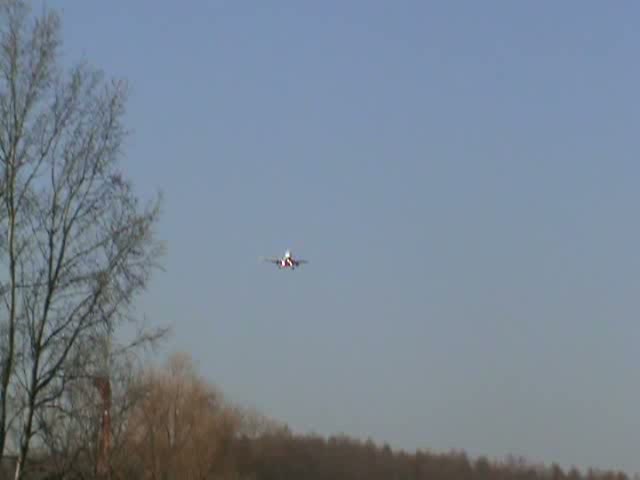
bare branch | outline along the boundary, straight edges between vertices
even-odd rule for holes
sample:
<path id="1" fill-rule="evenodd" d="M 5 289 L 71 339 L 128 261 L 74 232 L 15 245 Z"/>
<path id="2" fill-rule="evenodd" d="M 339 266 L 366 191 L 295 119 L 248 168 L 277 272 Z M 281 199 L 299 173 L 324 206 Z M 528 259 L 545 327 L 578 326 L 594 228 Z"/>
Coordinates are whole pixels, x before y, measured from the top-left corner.
<path id="1" fill-rule="evenodd" d="M 0 221 L 0 265 L 6 269 L 0 276 L 0 294 L 5 308 L 0 317 L 0 457 L 2 456 L 9 426 L 19 428 L 19 467 L 27 459 L 32 441 L 46 439 L 57 449 L 61 442 L 49 423 L 68 422 L 69 407 L 78 399 L 72 395 L 74 386 L 134 351 L 161 339 L 166 331 L 143 331 L 127 345 L 119 345 L 112 339 L 119 325 L 131 321 L 130 310 L 133 300 L 145 289 L 163 251 L 152 230 L 159 219 L 159 200 L 144 209 L 119 167 L 126 130 L 123 123 L 127 93 L 124 81 L 106 81 L 103 73 L 82 63 L 65 72 L 59 67 L 60 19 L 54 12 L 45 11 L 33 20 L 26 2 L 19 0 L 0 0 Z M 114 345 L 108 356 L 100 355 L 97 346 L 107 337 Z"/>

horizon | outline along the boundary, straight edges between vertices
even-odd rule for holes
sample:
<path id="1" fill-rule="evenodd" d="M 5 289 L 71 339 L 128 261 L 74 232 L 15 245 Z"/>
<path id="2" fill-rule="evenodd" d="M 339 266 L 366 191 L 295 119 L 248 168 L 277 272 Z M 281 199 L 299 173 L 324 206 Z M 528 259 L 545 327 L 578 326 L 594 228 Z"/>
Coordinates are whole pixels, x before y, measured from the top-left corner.
<path id="1" fill-rule="evenodd" d="M 127 141 L 122 167 L 144 198 L 162 188 L 165 198 L 158 236 L 167 241 L 166 272 L 158 272 L 136 308 L 156 325 L 171 325 L 174 333 L 165 350 L 189 351 L 203 375 L 232 399 L 287 424 L 296 433 L 345 434 L 388 444 L 394 449 L 464 450 L 470 457 L 515 455 L 549 464 L 640 472 L 635 446 L 638 440 L 640 387 L 635 380 L 640 225 L 637 221 L 639 68 L 633 61 L 640 45 L 640 33 L 634 25 L 640 6 L 630 2 L 450 3 L 403 2 L 394 8 L 381 1 L 258 4 L 194 1 L 187 8 L 171 2 L 82 4 L 57 0 L 37 3 L 61 12 L 64 60 L 71 63 L 84 58 L 110 76 L 127 78 L 131 88 L 125 120 L 134 133 Z M 311 263 L 283 272 L 257 258 L 280 254 L 288 249 Z"/>

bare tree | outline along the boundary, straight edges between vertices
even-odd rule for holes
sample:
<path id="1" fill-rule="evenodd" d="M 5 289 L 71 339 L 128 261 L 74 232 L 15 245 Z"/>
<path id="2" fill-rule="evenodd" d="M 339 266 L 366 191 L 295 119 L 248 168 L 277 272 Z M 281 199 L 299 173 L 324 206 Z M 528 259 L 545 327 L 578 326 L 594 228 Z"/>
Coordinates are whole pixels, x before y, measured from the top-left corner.
<path id="1" fill-rule="evenodd" d="M 128 451 L 133 460 L 143 468 L 148 478 L 183 479 L 202 479 L 211 478 L 225 468 L 225 458 L 230 456 L 233 439 L 239 430 L 241 421 L 233 407 L 226 402 L 218 390 L 198 375 L 189 357 L 181 353 L 171 356 L 165 369 L 159 371 L 147 370 L 142 378 L 144 399 L 135 405 L 129 420 L 127 430 Z"/>
<path id="2" fill-rule="evenodd" d="M 108 376 L 99 374 L 76 380 L 68 386 L 56 405 L 38 412 L 38 423 L 42 428 L 38 436 L 46 457 L 57 476 L 72 473 L 87 478 L 111 478 L 112 470 L 125 471 L 130 465 L 128 448 L 125 442 L 131 414 L 145 397 L 144 385 L 140 382 L 141 366 L 132 351 L 127 352 L 117 351 L 110 359 L 110 366 Z M 104 405 L 103 390 L 108 390 L 109 407 Z"/>
<path id="3" fill-rule="evenodd" d="M 2 263 L 0 294 L 5 306 L 0 326 L 0 456 L 5 452 L 9 431 L 15 432 L 19 457 L 16 478 L 20 478 L 33 440 L 46 428 L 41 411 L 58 407 L 71 383 L 105 370 L 104 357 L 95 355 L 106 335 L 109 339 L 123 321 L 136 320 L 130 316 L 131 301 L 144 289 L 163 249 L 152 231 L 159 217 L 159 198 L 143 207 L 118 165 L 126 132 L 123 123 L 127 89 L 123 81 L 107 81 L 102 73 L 82 63 L 65 72 L 59 67 L 60 21 L 55 13 L 46 11 L 34 20 L 23 0 L 0 0 L 0 166 L 2 170 L 0 251 Z M 144 333 L 134 344 L 157 339 L 157 335 Z"/>

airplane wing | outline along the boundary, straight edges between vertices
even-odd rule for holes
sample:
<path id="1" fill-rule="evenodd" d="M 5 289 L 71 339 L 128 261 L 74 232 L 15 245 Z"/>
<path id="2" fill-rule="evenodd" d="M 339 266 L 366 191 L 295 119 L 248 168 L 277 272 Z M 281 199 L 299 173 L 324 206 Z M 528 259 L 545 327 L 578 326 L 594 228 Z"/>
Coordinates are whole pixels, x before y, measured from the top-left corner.
<path id="1" fill-rule="evenodd" d="M 272 263 L 277 264 L 278 264 L 282 261 L 280 259 L 274 258 L 261 258 L 263 261 Z"/>

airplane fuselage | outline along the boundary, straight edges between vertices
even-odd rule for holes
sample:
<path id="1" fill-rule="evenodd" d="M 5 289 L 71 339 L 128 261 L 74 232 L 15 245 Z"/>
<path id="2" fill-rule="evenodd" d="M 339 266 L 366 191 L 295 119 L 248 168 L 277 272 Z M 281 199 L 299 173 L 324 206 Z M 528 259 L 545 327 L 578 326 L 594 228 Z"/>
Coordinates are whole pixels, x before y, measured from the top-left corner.
<path id="1" fill-rule="evenodd" d="M 289 268 L 293 269 L 298 266 L 298 262 L 293 259 L 289 256 L 285 257 L 285 258 L 281 259 L 280 264 L 279 263 L 280 268 Z"/>

